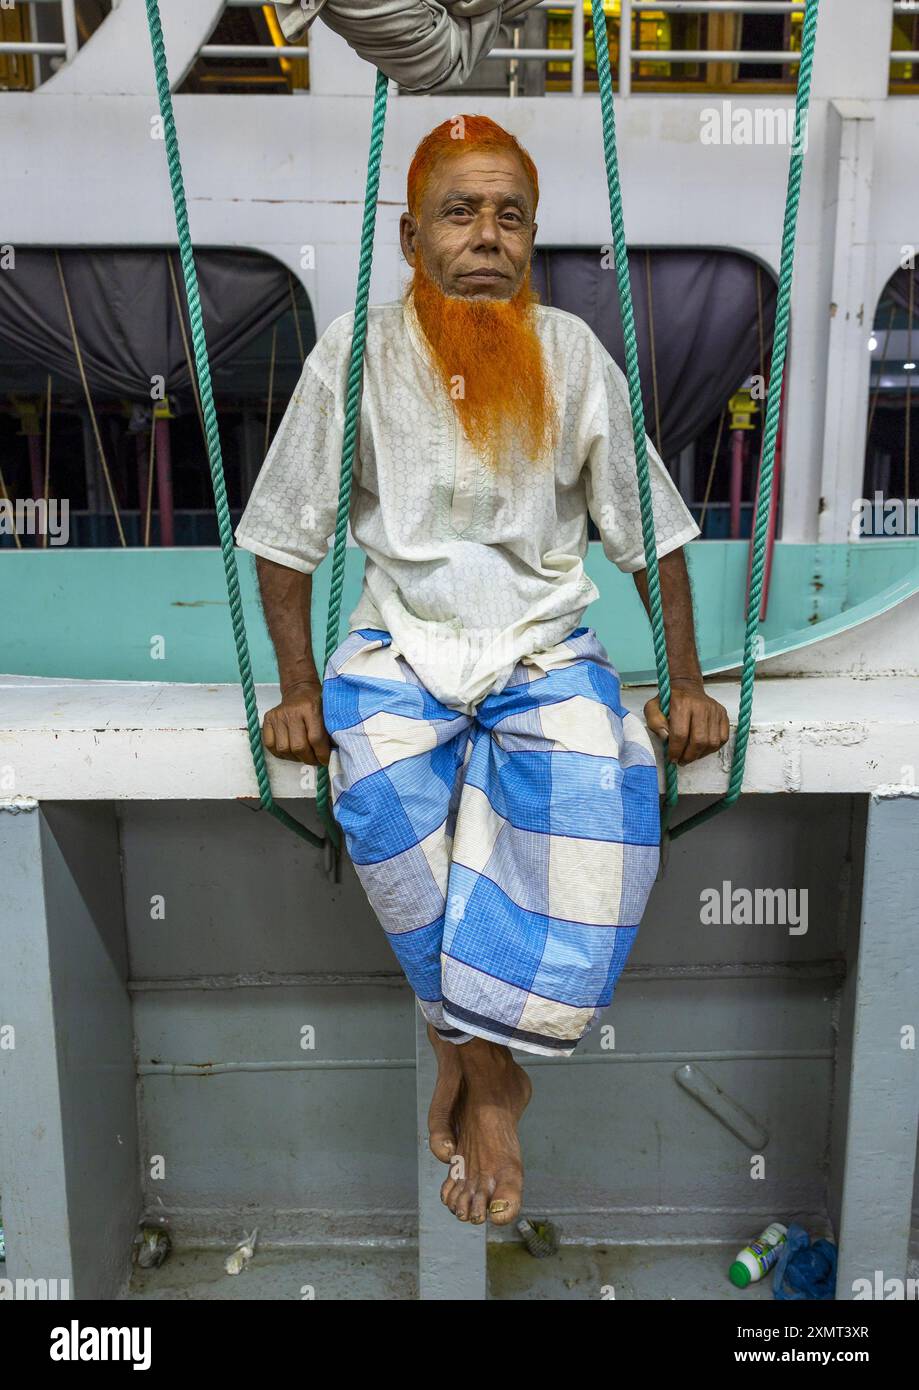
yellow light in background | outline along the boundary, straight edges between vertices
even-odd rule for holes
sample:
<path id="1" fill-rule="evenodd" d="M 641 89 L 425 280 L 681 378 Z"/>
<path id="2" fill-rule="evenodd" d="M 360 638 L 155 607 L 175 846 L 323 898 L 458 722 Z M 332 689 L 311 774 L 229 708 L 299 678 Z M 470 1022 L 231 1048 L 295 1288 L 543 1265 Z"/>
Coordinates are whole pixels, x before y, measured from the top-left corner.
<path id="1" fill-rule="evenodd" d="M 759 405 L 752 395 L 752 391 L 748 388 L 742 388 L 729 398 L 728 407 L 731 415 L 730 430 L 751 430 L 755 428 L 755 417 L 759 412 Z"/>
<path id="2" fill-rule="evenodd" d="M 293 87 L 301 86 L 306 87 L 307 83 L 306 76 L 308 59 L 290 59 L 282 57 L 279 62 L 283 75 Z M 286 40 L 277 18 L 273 4 L 263 4 L 261 8 L 274 48 L 283 48 L 287 46 Z M 303 80 L 299 84 L 296 80 L 298 76 Z"/>
<path id="3" fill-rule="evenodd" d="M 285 39 L 272 4 L 262 4 L 261 9 L 274 47 L 283 49 L 286 45 Z M 290 60 L 282 58 L 279 63 L 286 77 L 290 72 Z"/>

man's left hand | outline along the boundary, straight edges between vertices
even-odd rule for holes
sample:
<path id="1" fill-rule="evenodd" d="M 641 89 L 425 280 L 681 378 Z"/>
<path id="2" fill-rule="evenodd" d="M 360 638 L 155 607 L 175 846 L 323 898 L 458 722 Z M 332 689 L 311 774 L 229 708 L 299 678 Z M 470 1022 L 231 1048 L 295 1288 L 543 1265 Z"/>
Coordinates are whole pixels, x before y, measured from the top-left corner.
<path id="1" fill-rule="evenodd" d="M 649 700 L 644 707 L 645 719 L 650 730 L 663 740 L 669 739 L 668 754 L 670 762 L 685 765 L 715 752 L 727 742 L 730 730 L 728 715 L 723 706 L 706 694 L 702 681 L 685 678 L 672 678 L 669 718 L 665 718 L 661 710 L 658 697 Z"/>

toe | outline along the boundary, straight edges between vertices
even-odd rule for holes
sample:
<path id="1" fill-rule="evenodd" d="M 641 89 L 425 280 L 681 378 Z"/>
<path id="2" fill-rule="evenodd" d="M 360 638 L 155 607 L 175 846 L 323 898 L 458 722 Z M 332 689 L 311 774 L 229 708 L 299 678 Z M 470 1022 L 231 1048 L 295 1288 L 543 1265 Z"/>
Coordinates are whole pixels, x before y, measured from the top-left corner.
<path id="1" fill-rule="evenodd" d="M 453 1136 L 449 1129 L 432 1127 L 429 1134 L 429 1146 L 433 1155 L 442 1162 L 446 1164 L 450 1163 L 455 1154 L 456 1148 Z"/>
<path id="2" fill-rule="evenodd" d="M 494 1225 L 506 1225 L 515 1221 L 520 1215 L 522 1195 L 522 1174 L 512 1174 L 504 1177 L 497 1182 L 488 1206 L 488 1215 Z"/>
<path id="3" fill-rule="evenodd" d="M 474 1181 L 467 1181 L 464 1185 L 453 1208 L 454 1213 L 460 1221 L 468 1221 L 476 1192 L 476 1185 Z"/>
<path id="4" fill-rule="evenodd" d="M 484 1185 L 477 1190 L 473 1199 L 470 1209 L 469 1219 L 471 1224 L 482 1224 L 486 1219 L 488 1203 L 488 1192 Z"/>
<path id="5" fill-rule="evenodd" d="M 454 1181 L 444 1203 L 455 1215 L 465 1193 L 466 1185 L 464 1181 Z"/>

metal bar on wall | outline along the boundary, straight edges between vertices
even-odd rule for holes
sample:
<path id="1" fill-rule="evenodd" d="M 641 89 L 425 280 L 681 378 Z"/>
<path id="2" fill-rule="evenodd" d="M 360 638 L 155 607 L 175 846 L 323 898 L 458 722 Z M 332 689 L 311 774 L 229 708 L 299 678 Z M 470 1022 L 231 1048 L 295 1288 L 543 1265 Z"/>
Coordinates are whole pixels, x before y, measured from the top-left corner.
<path id="1" fill-rule="evenodd" d="M 64 44 L 67 63 L 71 61 L 76 57 L 79 46 L 78 33 L 75 8 L 75 0 L 61 0 L 61 9 L 63 26 Z"/>
<path id="2" fill-rule="evenodd" d="M 619 97 L 631 95 L 632 35 L 632 21 L 633 5 L 632 0 L 622 0 L 620 26 L 619 71 Z"/>

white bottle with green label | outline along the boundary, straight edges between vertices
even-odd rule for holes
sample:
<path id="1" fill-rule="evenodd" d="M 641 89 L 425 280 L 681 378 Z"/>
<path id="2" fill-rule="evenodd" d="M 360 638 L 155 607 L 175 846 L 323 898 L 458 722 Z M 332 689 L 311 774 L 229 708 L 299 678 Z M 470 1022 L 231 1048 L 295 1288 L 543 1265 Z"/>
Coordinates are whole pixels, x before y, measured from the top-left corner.
<path id="1" fill-rule="evenodd" d="M 787 1228 L 779 1222 L 773 1222 L 761 1233 L 759 1237 L 741 1250 L 729 1270 L 729 1278 L 736 1287 L 745 1288 L 751 1283 L 760 1281 L 776 1263 L 787 1236 Z"/>

